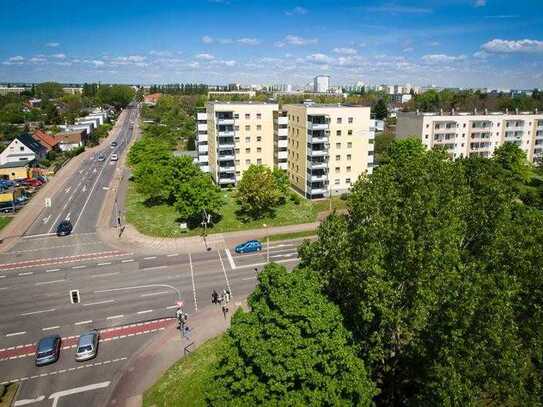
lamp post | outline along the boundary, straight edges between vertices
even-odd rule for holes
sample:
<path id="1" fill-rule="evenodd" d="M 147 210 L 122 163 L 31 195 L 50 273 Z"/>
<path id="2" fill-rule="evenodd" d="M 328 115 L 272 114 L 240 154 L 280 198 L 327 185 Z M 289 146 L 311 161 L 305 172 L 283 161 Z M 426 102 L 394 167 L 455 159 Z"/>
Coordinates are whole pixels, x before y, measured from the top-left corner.
<path id="1" fill-rule="evenodd" d="M 270 254 L 269 239 L 269 233 L 268 226 L 267 224 L 263 224 L 263 227 L 266 228 L 266 247 L 267 253 L 266 258 L 266 262 L 269 263 Z"/>

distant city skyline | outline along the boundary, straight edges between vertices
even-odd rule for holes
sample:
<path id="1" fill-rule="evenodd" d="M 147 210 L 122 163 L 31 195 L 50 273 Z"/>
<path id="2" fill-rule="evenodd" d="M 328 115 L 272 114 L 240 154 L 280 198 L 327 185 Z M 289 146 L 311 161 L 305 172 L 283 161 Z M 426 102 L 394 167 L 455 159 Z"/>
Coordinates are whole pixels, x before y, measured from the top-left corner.
<path id="1" fill-rule="evenodd" d="M 153 2 L 135 0 L 125 5 L 99 0 L 80 4 L 62 0 L 32 0 L 11 5 L 0 3 L 0 82 L 38 82 L 48 80 L 67 82 L 163 83 L 192 82 L 219 84 L 238 82 L 247 84 L 289 83 L 302 86 L 318 74 L 331 75 L 331 85 L 357 83 L 406 83 L 447 87 L 475 87 L 528 89 L 543 86 L 543 17 L 540 0 L 522 0 L 515 2 L 480 0 L 367 1 L 363 2 L 348 0 L 250 2 L 246 0 L 157 1 Z"/>

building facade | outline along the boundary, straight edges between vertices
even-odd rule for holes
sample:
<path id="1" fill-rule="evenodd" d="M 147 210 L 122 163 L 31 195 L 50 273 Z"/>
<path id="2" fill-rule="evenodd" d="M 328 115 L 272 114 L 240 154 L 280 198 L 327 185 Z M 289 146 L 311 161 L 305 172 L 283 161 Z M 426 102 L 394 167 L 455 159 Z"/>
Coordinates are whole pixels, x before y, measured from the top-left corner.
<path id="1" fill-rule="evenodd" d="M 326 75 L 319 75 L 314 78 L 313 83 L 313 91 L 316 93 L 326 93 L 329 91 L 330 85 L 330 76 Z"/>
<path id="2" fill-rule="evenodd" d="M 396 138 L 418 137 L 427 148 L 433 148 L 438 146 L 445 149 L 451 158 L 458 158 L 476 155 L 487 157 L 491 157 L 495 149 L 506 142 L 510 142 L 516 144 L 525 152 L 528 159 L 532 161 L 543 157 L 543 113 L 535 112 L 502 112 L 466 113 L 453 111 L 449 113 L 441 113 L 399 112 L 397 116 Z"/>
<path id="3" fill-rule="evenodd" d="M 364 173 L 371 174 L 373 167 L 373 152 L 374 132 L 370 127 L 370 107 L 335 105 L 302 104 L 300 105 L 287 105 L 283 107 L 287 114 L 288 122 L 288 176 L 292 186 L 307 198 L 312 199 L 341 194 L 348 191 L 353 183 Z"/>

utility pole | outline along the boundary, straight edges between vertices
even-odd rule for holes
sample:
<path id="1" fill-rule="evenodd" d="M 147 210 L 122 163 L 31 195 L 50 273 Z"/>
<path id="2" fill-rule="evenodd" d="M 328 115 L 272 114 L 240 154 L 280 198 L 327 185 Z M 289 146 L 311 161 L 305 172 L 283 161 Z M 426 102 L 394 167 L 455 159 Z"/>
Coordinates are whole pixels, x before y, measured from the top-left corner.
<path id="1" fill-rule="evenodd" d="M 268 225 L 264 224 L 263 225 L 266 229 L 266 248 L 267 252 L 266 257 L 266 262 L 269 263 L 270 255 L 269 235 L 269 233 Z"/>
<path id="2" fill-rule="evenodd" d="M 209 251 L 212 249 L 211 248 L 207 246 L 207 240 L 206 242 L 207 232 L 207 226 L 211 221 L 211 215 L 207 214 L 207 213 L 204 207 L 203 212 L 203 220 L 201 224 L 204 228 L 204 231 L 202 236 L 204 241 L 205 246 L 207 251 Z"/>

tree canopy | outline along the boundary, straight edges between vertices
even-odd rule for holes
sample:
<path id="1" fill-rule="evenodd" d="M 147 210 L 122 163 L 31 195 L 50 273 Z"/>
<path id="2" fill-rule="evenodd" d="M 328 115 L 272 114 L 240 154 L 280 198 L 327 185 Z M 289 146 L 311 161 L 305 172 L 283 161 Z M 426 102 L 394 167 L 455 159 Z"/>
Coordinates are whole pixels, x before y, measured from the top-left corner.
<path id="1" fill-rule="evenodd" d="M 500 159 L 472 158 L 454 161 L 447 160 L 442 152 L 425 151 L 418 141 L 394 142 L 389 149 L 386 163 L 377 168 L 371 177 L 359 178 L 348 199 L 348 214 L 330 216 L 318 230 L 318 241 L 305 244 L 300 250 L 302 265 L 320 273 L 326 293 L 340 306 L 346 322 L 361 350 L 360 354 L 381 394 L 375 398 L 378 405 L 541 405 L 543 401 L 543 276 L 543 216 L 541 212 L 520 200 Z"/>
<path id="2" fill-rule="evenodd" d="M 278 172 L 275 177 L 270 168 L 264 165 L 257 165 L 253 164 L 244 172 L 240 181 L 239 180 L 236 196 L 241 210 L 244 215 L 257 219 L 262 217 L 272 212 L 273 208 L 279 204 L 282 197 L 282 192 L 279 188 L 277 181 L 282 183 L 283 179 Z M 284 188 L 283 183 L 280 188 Z"/>
<path id="3" fill-rule="evenodd" d="M 96 92 L 96 97 L 100 104 L 105 104 L 113 106 L 117 109 L 124 108 L 131 102 L 135 95 L 135 91 L 131 87 L 127 85 L 100 85 Z"/>
<path id="4" fill-rule="evenodd" d="M 222 351 L 207 393 L 208 403 L 216 406 L 233 405 L 258 406 L 262 405 L 309 406 L 370 406 L 376 391 L 361 360 L 357 357 L 348 332 L 343 326 L 339 308 L 328 300 L 320 291 L 320 284 L 316 273 L 302 269 L 290 273 L 282 266 L 273 263 L 266 266 L 258 277 L 259 283 L 249 299 L 250 312 L 237 311 L 226 334 L 226 345 Z"/>

